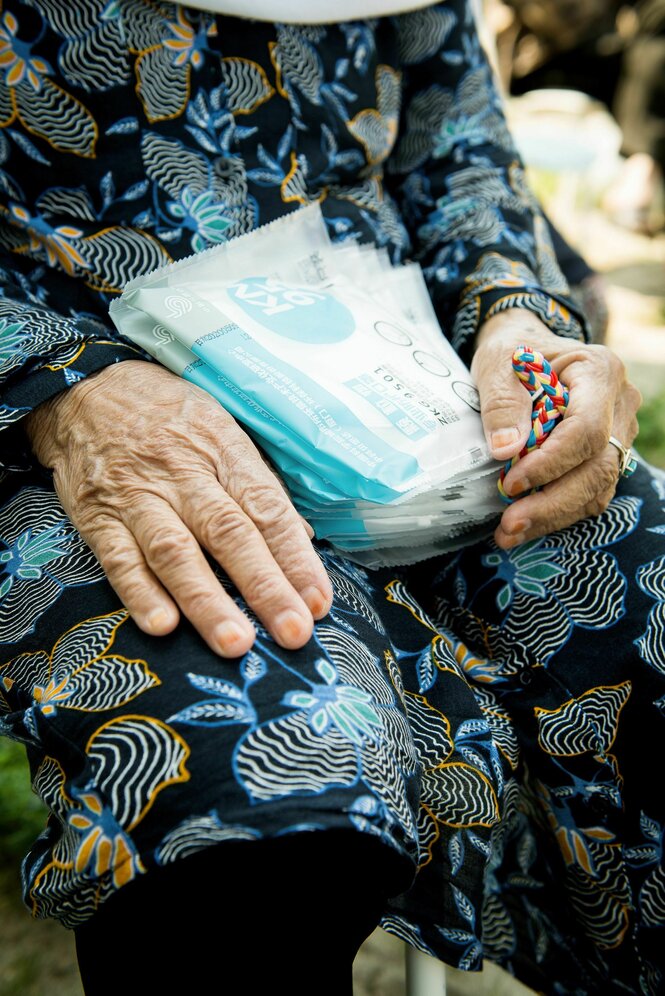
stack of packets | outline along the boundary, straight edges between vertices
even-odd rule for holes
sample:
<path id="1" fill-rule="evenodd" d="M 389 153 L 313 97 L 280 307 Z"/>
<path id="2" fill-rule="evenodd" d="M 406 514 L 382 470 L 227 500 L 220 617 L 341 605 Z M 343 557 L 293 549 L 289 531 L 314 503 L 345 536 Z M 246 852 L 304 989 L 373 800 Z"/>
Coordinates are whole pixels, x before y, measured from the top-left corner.
<path id="1" fill-rule="evenodd" d="M 357 562 L 371 568 L 412 563 L 465 544 L 487 534 L 503 508 L 497 488 L 498 464 L 490 458 L 481 423 L 477 393 L 469 372 L 445 338 L 435 316 L 419 265 L 392 266 L 385 251 L 353 242 L 331 243 L 318 205 L 311 205 L 247 234 L 131 281 L 109 311 L 119 331 L 171 370 L 211 393 L 244 427 L 276 467 L 300 513 L 310 522 L 317 535 Z"/>

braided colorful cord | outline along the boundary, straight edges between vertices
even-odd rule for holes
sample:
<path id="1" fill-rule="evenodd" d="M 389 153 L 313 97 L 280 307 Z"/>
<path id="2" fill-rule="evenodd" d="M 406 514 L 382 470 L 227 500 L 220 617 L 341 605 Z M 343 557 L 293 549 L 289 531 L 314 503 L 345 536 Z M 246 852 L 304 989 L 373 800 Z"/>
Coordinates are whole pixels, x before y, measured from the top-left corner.
<path id="1" fill-rule="evenodd" d="M 568 402 L 568 390 L 560 381 L 548 362 L 541 353 L 526 346 L 519 346 L 514 352 L 512 360 L 514 371 L 532 396 L 533 404 L 531 432 L 523 449 L 502 467 L 498 483 L 498 489 L 504 503 L 511 503 L 524 495 L 508 496 L 504 489 L 503 482 L 507 473 L 522 457 L 542 444 L 551 430 L 564 415 Z"/>

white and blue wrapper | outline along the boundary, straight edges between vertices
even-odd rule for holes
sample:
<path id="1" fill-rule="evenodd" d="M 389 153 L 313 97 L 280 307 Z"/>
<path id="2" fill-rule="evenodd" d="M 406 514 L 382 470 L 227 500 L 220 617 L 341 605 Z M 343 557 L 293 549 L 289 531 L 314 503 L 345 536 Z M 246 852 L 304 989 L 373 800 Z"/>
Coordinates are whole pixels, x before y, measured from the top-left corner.
<path id="1" fill-rule="evenodd" d="M 331 245 L 317 206 L 310 206 L 250 234 L 131 282 L 110 309 L 118 330 L 175 372 L 212 394 L 245 427 L 270 458 L 290 491 L 295 504 L 320 536 L 368 566 L 412 562 L 473 538 L 501 513 L 495 484 L 498 466 L 489 458 L 471 375 L 438 328 L 418 266 L 392 267 L 386 257 L 371 246 Z"/>

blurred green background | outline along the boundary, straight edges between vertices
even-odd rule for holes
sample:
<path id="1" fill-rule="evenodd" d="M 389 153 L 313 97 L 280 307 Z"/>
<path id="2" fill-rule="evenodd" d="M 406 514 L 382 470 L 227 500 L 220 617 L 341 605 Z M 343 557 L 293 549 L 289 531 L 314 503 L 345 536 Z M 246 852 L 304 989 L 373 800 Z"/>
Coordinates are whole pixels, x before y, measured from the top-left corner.
<path id="1" fill-rule="evenodd" d="M 665 387 L 650 396 L 646 396 L 639 415 L 640 432 L 636 445 L 641 455 L 655 465 L 665 469 Z M 662 334 L 665 339 L 665 326 Z"/>
<path id="2" fill-rule="evenodd" d="M 0 867 L 14 866 L 44 826 L 46 811 L 40 800 L 33 794 L 30 788 L 28 766 L 23 747 L 3 737 L 0 741 Z"/>

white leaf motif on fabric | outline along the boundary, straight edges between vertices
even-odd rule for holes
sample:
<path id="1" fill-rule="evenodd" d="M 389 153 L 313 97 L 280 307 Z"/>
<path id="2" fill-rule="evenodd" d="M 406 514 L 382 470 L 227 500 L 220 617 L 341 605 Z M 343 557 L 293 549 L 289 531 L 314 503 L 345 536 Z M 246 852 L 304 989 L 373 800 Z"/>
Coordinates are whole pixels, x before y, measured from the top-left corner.
<path id="1" fill-rule="evenodd" d="M 478 825 L 490 827 L 499 821 L 499 805 L 495 790 L 489 780 L 477 770 L 466 764 L 457 762 L 446 762 L 436 769 L 424 773 L 422 783 L 421 805 L 430 809 L 438 821 L 448 826 L 463 827 Z"/>
<path id="2" fill-rule="evenodd" d="M 93 765 L 95 786 L 107 801 L 118 823 L 128 831 L 139 821 L 161 791 L 171 784 L 188 780 L 190 776 L 185 765 L 190 752 L 186 742 L 168 725 L 155 719 L 139 716 L 125 716 L 109 722 L 96 731 L 86 749 Z"/>
<path id="3" fill-rule="evenodd" d="M 160 864 L 164 865 L 200 851 L 204 848 L 224 841 L 235 840 L 252 840 L 261 837 L 258 832 L 249 827 L 222 823 L 218 815 L 214 810 L 203 816 L 195 816 L 185 820 L 166 835 L 156 851 L 156 855 Z"/>
<path id="4" fill-rule="evenodd" d="M 249 796 L 257 802 L 297 794 L 317 794 L 332 785 L 353 785 L 357 780 L 361 771 L 357 747 L 331 726 L 323 735 L 317 735 L 312 729 L 305 713 L 299 712 L 285 718 L 266 724 L 247 734 L 239 743 L 235 756 L 236 771 Z"/>
<path id="5" fill-rule="evenodd" d="M 576 698 L 570 699 L 555 710 L 549 710 L 539 707 L 534 709 L 539 728 L 538 742 L 546 752 L 558 756 L 572 756 L 589 751 L 598 754 L 609 751 L 616 736 L 620 712 L 631 694 L 631 682 L 626 681 L 616 686 L 598 686 Z"/>

